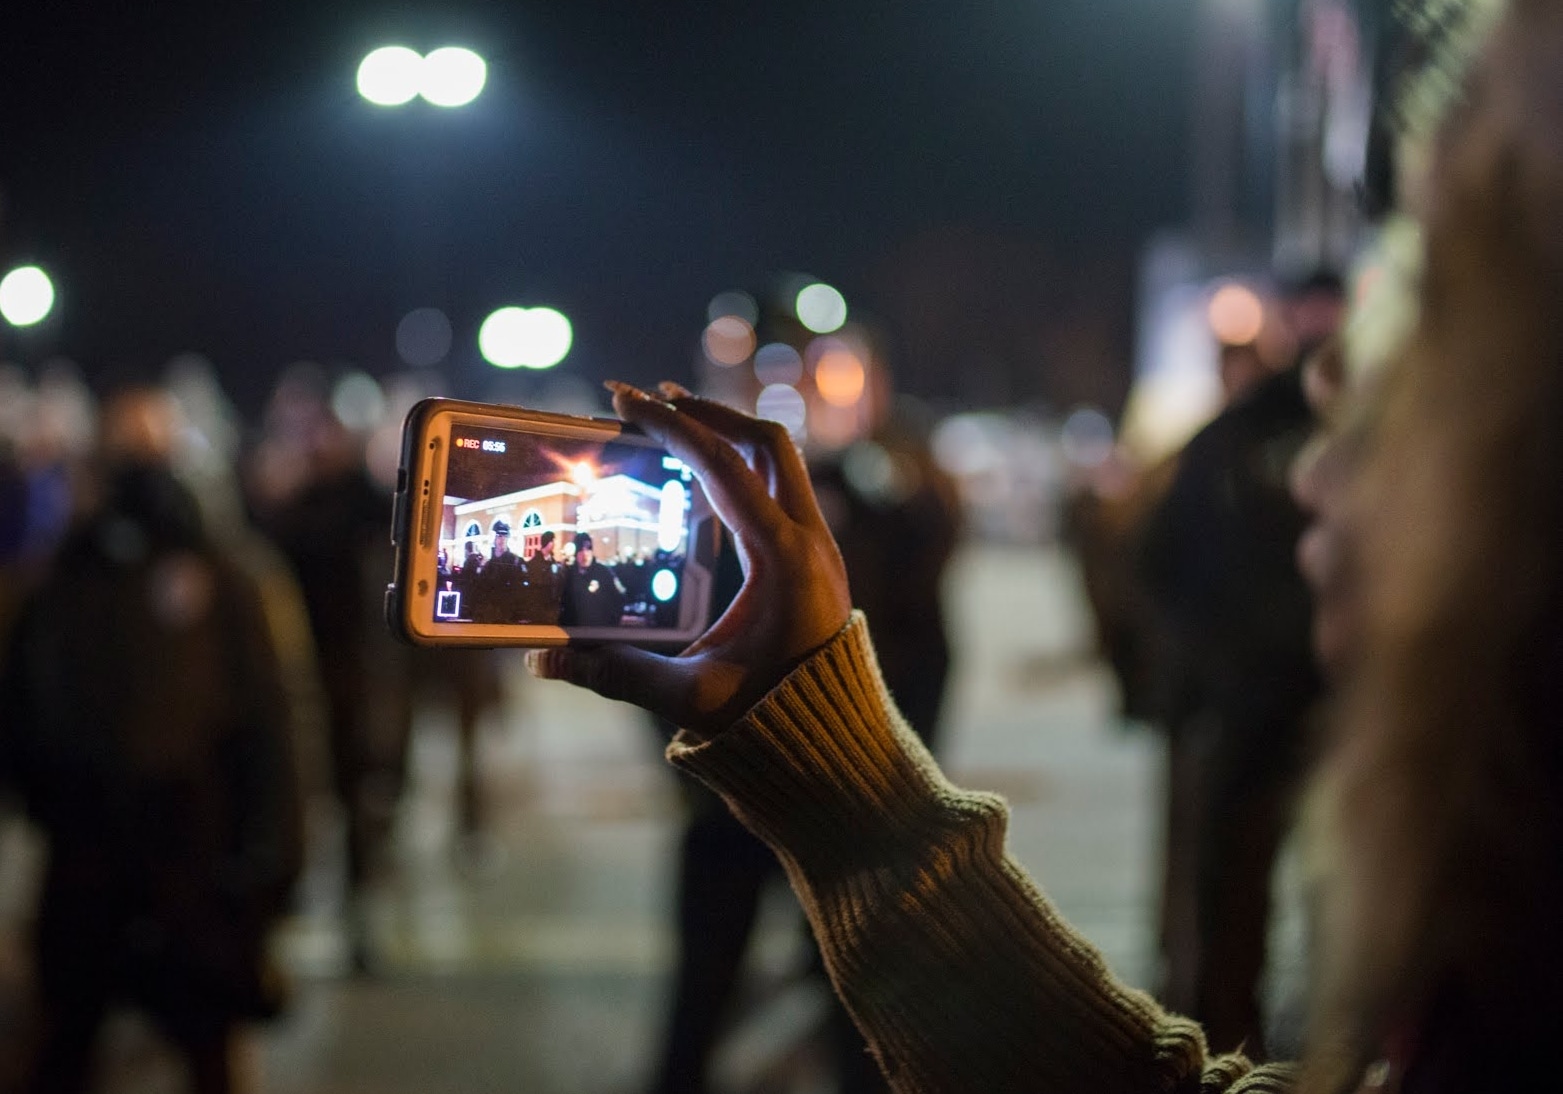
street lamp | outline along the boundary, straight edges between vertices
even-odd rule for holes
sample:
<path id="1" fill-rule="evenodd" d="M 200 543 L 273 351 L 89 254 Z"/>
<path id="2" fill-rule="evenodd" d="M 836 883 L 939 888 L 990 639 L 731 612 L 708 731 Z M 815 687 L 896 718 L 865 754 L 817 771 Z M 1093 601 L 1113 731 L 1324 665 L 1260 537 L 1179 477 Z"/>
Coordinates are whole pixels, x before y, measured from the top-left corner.
<path id="1" fill-rule="evenodd" d="M 433 105 L 449 108 L 463 106 L 475 100 L 486 84 L 487 67 L 481 56 L 469 49 L 452 46 L 436 49 L 425 56 L 405 46 L 387 46 L 373 50 L 362 59 L 357 71 L 357 89 L 363 98 L 378 106 L 401 106 L 420 96 Z"/>
<path id="2" fill-rule="evenodd" d="M 569 353 L 573 340 L 573 330 L 568 318 L 555 309 L 544 307 L 525 308 L 508 305 L 493 312 L 481 325 L 478 337 L 480 352 L 489 363 L 500 368 L 548 369 L 558 364 Z"/>
<path id="3" fill-rule="evenodd" d="M 53 308 L 55 291 L 51 280 L 42 269 L 34 265 L 14 268 L 0 280 L 0 316 L 15 327 L 31 326 L 43 320 Z"/>

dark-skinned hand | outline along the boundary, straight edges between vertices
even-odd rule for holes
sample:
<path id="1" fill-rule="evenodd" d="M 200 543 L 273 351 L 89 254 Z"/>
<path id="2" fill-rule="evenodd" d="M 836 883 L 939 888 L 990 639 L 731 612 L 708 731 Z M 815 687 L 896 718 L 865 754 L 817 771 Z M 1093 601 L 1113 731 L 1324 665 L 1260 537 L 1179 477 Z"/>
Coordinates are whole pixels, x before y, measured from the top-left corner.
<path id="1" fill-rule="evenodd" d="M 615 411 L 684 461 L 695 472 L 716 514 L 732 533 L 746 579 L 725 613 L 698 639 L 678 655 L 667 656 L 618 644 L 538 650 L 528 654 L 528 668 L 539 677 L 565 680 L 617 700 L 629 701 L 673 722 L 705 740 L 733 724 L 804 659 L 831 639 L 845 624 L 852 608 L 844 566 L 817 504 L 802 458 L 785 427 L 693 395 L 673 383 L 662 384 L 660 399 L 624 383 L 610 382 Z"/>

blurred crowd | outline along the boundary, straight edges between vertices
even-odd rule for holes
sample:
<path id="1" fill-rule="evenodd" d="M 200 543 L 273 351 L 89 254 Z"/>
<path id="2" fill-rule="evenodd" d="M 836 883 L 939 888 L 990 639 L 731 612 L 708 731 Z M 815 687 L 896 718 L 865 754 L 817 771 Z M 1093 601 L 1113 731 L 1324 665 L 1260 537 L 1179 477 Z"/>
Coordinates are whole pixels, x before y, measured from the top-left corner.
<path id="1" fill-rule="evenodd" d="M 204 358 L 175 359 L 161 375 L 90 387 L 69 363 L 0 371 L 0 526 L 6 533 L 0 563 L 0 780 L 46 846 L 29 947 L 29 1000 L 17 1025 L 0 1034 L 0 1090 L 90 1090 L 94 1042 L 117 1009 L 139 1010 L 187 1063 L 198 1091 L 244 1089 L 248 1025 L 281 1014 L 293 995 L 275 935 L 292 906 L 304 858 L 323 842 L 340 841 L 344 971 L 371 975 L 379 967 L 367 900 L 385 871 L 399 802 L 409 781 L 409 743 L 415 712 L 426 702 L 448 703 L 457 722 L 456 853 L 467 867 L 492 867 L 501 844 L 489 830 L 477 757 L 479 728 L 504 709 L 509 678 L 503 651 L 419 649 L 395 643 L 381 614 L 392 563 L 389 523 L 405 410 L 440 386 L 424 373 L 379 380 L 300 364 L 282 374 L 255 424 L 242 420 Z M 881 372 L 835 443 L 809 445 L 815 482 L 882 644 L 885 668 L 932 741 L 952 661 L 940 590 L 964 520 L 954 478 L 934 460 L 928 420 L 895 397 Z M 773 858 L 707 793 L 685 779 L 689 824 L 678 867 L 678 963 L 656 1089 L 699 1091 L 739 999 L 744 956 L 764 889 L 782 883 Z M 613 591 L 616 617 L 649 600 L 650 558 L 594 559 L 590 537 L 579 533 L 564 553 L 545 542 L 524 561 L 509 552 L 508 527 L 440 564 L 451 583 L 474 584 L 514 566 L 564 587 L 579 568 Z M 851 1089 L 884 1089 L 849 1020 L 837 1010 L 829 1026 Z M 719 583 L 729 598 L 743 579 L 734 551 L 723 553 Z"/>
<path id="2" fill-rule="evenodd" d="M 267 943 L 287 907 L 307 843 L 339 829 L 344 850 L 341 902 L 348 968 L 366 974 L 378 964 L 364 902 L 382 866 L 405 785 L 413 714 L 427 700 L 450 704 L 458 730 L 457 853 L 476 863 L 495 853 L 476 757 L 479 727 L 505 707 L 507 676 L 499 651 L 437 651 L 398 646 L 380 618 L 392 557 L 387 528 L 405 410 L 440 387 L 428 373 L 377 380 L 301 364 L 283 373 L 253 428 L 239 418 L 207 361 L 186 356 L 157 378 L 91 391 L 68 365 L 0 373 L 0 525 L 5 531 L 0 611 L 5 633 L 3 775 L 50 842 L 33 955 L 37 1000 L 15 1069 L 41 1090 L 83 1089 L 92 1040 L 112 1006 L 143 1008 L 190 1062 L 199 1090 L 231 1089 L 241 1028 L 286 1006 L 287 978 Z M 1303 520 L 1286 476 L 1339 379 L 1338 336 L 1347 287 L 1323 269 L 1275 288 L 1262 340 L 1220 341 L 1210 368 L 1220 380 L 1225 408 L 1177 451 L 1145 460 L 1094 410 L 1054 423 L 1026 414 L 962 414 L 937 423 L 921 404 L 895 395 L 882 353 L 866 332 L 855 343 L 865 376 L 847 426 L 823 436 L 795 433 L 897 703 L 935 749 L 952 659 L 942 578 L 962 534 L 1035 542 L 1057 528 L 1077 556 L 1102 655 L 1117 679 L 1125 719 L 1165 731 L 1168 750 L 1160 937 L 1162 998 L 1257 1056 L 1267 1041 L 1259 1004 L 1272 874 L 1310 751 L 1310 717 L 1321 688 L 1310 646 L 1310 600 L 1292 558 Z M 764 890 L 782 882 L 775 858 L 707 790 L 683 779 L 688 819 L 677 862 L 677 964 L 654 1090 L 705 1090 L 712 1058 L 740 1000 L 744 960 Z M 503 522 L 439 567 L 452 586 L 475 589 L 523 572 L 558 605 L 573 572 L 584 565 L 613 593 L 616 617 L 649 598 L 646 557 L 594 559 L 590 537 L 577 535 L 565 554 L 547 540 L 521 560 Z M 826 1024 L 843 1092 L 886 1089 L 852 1024 L 838 1008 Z M 762 308 L 749 317 L 755 341 L 807 350 L 809 336 L 784 309 Z M 711 368 L 705 385 L 726 402 L 752 406 L 762 385 L 748 371 Z M 731 550 L 718 569 L 719 601 L 732 597 L 744 577 Z"/>
<path id="3" fill-rule="evenodd" d="M 499 669 L 488 651 L 433 656 L 392 642 L 378 608 L 391 567 L 388 521 L 400 422 L 378 384 L 334 384 L 319 369 L 297 367 L 280 380 L 257 432 L 247 433 L 205 361 L 184 357 L 157 379 L 115 383 L 94 394 L 66 364 L 52 364 L 32 383 L 15 369 L 3 373 L 0 484 L 6 540 L 0 566 L 4 636 L 0 777 L 45 841 L 31 952 L 32 1005 L 8 1041 L 7 1074 L 25 1090 L 86 1090 L 96 1037 L 110 1011 L 128 1005 L 146 1014 L 188 1061 L 197 1090 L 233 1089 L 243 1023 L 277 1014 L 288 1001 L 287 977 L 273 957 L 272 934 L 291 904 L 306 846 L 335 824 L 345 833 L 343 898 L 352 967 L 374 965 L 361 903 L 383 855 L 406 776 L 407 747 L 415 705 L 431 694 L 454 704 L 462 745 L 460 807 L 464 854 L 484 851 L 483 817 L 473 749 L 478 723 L 502 700 Z M 388 397 L 409 403 L 422 392 L 391 384 Z"/>

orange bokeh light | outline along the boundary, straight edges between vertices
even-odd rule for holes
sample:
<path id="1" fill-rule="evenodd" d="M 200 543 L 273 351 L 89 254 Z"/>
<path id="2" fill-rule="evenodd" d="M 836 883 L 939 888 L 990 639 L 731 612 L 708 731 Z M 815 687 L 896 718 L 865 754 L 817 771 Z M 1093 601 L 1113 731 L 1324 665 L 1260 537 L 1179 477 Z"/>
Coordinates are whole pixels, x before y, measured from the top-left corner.
<path id="1" fill-rule="evenodd" d="M 732 366 L 740 364 L 747 360 L 756 348 L 756 337 L 754 328 L 740 316 L 724 315 L 710 322 L 703 335 L 703 344 L 706 355 L 714 363 L 724 366 Z"/>
<path id="2" fill-rule="evenodd" d="M 849 349 L 843 347 L 829 350 L 822 354 L 815 367 L 815 386 L 821 398 L 828 404 L 839 407 L 849 407 L 855 404 L 862 398 L 866 385 L 866 370 L 860 358 Z"/>
<path id="3" fill-rule="evenodd" d="M 1212 332 L 1219 341 L 1228 345 L 1244 345 L 1257 339 L 1264 325 L 1264 308 L 1259 296 L 1251 289 L 1238 283 L 1228 283 L 1219 288 L 1211 297 L 1207 309 L 1207 316 Z"/>

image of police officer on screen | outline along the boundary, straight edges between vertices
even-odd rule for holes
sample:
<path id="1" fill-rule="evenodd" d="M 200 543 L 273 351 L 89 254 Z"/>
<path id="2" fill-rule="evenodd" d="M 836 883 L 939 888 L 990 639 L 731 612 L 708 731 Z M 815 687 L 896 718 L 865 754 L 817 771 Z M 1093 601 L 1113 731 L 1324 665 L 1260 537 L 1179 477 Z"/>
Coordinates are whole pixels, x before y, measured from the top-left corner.
<path id="1" fill-rule="evenodd" d="M 497 520 L 492 527 L 492 550 L 490 558 L 483 566 L 473 584 L 473 621 L 481 623 L 511 623 L 519 621 L 523 606 L 524 579 L 521 559 L 509 549 L 510 525 L 502 520 Z"/>
<path id="2" fill-rule="evenodd" d="M 522 611 L 524 622 L 551 625 L 559 622 L 565 581 L 563 567 L 554 556 L 555 533 L 551 530 L 542 532 L 535 548 L 528 552 L 521 565 L 525 588 Z"/>
<path id="3" fill-rule="evenodd" d="M 567 626 L 594 627 L 620 625 L 623 613 L 624 591 L 610 568 L 595 558 L 594 547 L 590 533 L 576 534 L 574 561 L 566 569 L 563 609 L 561 623 Z"/>

